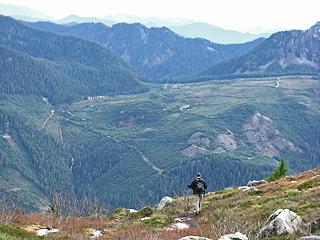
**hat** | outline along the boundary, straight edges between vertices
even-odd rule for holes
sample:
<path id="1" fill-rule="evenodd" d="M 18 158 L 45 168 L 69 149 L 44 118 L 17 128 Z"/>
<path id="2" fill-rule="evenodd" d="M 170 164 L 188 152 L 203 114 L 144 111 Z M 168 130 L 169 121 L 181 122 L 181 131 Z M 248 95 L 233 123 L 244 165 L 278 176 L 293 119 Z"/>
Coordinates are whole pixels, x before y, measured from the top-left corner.
<path id="1" fill-rule="evenodd" d="M 197 177 L 195 178 L 200 179 L 201 179 L 201 173 L 197 173 Z"/>

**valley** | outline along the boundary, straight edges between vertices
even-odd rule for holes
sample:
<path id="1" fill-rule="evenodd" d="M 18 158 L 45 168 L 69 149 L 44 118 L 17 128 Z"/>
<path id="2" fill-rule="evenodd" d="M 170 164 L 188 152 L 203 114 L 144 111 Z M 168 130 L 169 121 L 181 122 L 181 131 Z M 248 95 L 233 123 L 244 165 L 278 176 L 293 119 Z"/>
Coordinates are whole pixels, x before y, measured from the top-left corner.
<path id="1" fill-rule="evenodd" d="M 187 189 L 185 179 L 192 179 L 196 172 L 202 172 L 208 181 L 210 190 L 217 190 L 229 186 L 242 184 L 251 179 L 260 179 L 270 174 L 282 153 L 286 157 L 290 173 L 311 169 L 319 165 L 320 103 L 319 96 L 320 80 L 310 76 L 285 76 L 278 78 L 259 78 L 213 81 L 185 84 L 146 84 L 149 89 L 147 93 L 128 95 L 94 97 L 68 104 L 50 106 L 39 97 L 13 96 L 8 95 L 0 100 L 2 146 L 6 149 L 5 154 L 16 154 L 22 162 L 30 162 L 24 167 L 31 173 L 27 181 L 29 186 L 15 193 L 24 195 L 28 199 L 37 192 L 44 205 L 50 203 L 49 193 L 64 191 L 58 187 L 68 182 L 69 189 L 79 197 L 84 196 L 97 197 L 101 202 L 110 203 L 112 207 L 138 207 L 159 201 L 164 195 L 182 195 Z M 52 146 L 46 146 L 49 155 L 43 156 L 30 153 L 30 148 L 41 147 L 35 137 L 45 143 L 52 142 Z M 3 166 L 6 171 L 24 175 L 18 167 L 20 162 L 13 162 L 9 162 Z M 12 187 L 21 187 L 19 182 L 8 174 L 8 179 L 0 181 L 2 191 L 7 191 L 6 183 L 10 182 Z M 23 119 L 27 132 L 21 134 L 16 119 Z M 42 178 L 52 182 L 50 190 L 42 184 Z M 21 143 L 21 135 L 33 140 Z M 28 206 L 32 209 L 39 207 L 39 201 Z M 57 175 L 50 181 L 53 168 Z M 39 159 L 36 167 L 32 162 L 33 158 Z M 48 169 L 48 160 L 52 162 L 52 166 Z M 41 176 L 38 171 L 39 166 L 43 171 Z M 16 147 L 11 142 L 16 141 Z"/>

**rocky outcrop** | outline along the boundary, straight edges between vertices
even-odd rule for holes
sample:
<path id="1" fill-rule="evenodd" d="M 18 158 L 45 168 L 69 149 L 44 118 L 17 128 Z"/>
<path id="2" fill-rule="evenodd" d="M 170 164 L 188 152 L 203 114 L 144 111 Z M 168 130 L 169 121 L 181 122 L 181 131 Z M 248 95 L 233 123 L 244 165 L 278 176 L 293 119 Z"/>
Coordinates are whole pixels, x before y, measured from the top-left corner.
<path id="1" fill-rule="evenodd" d="M 260 238 L 275 236 L 294 233 L 295 232 L 302 231 L 304 230 L 304 226 L 302 220 L 297 214 L 293 212 L 288 209 L 279 209 L 271 215 L 269 217 L 264 227 L 259 232 L 257 237 Z"/>
<path id="2" fill-rule="evenodd" d="M 166 196 L 164 197 L 163 197 L 158 205 L 158 210 L 160 210 L 167 206 L 169 204 L 174 201 L 174 199 L 170 197 Z"/>
<path id="3" fill-rule="evenodd" d="M 255 113 L 253 116 L 249 117 L 243 126 L 243 129 L 247 138 L 247 142 L 255 147 L 259 151 L 264 155 L 268 157 L 279 157 L 283 151 L 301 152 L 301 149 L 297 147 L 291 142 L 280 136 L 280 132 L 273 126 L 273 121 L 268 117 L 260 113 Z"/>
<path id="4" fill-rule="evenodd" d="M 225 235 L 219 238 L 219 240 L 248 240 L 247 236 L 239 232 L 234 233 L 236 234 L 231 234 Z"/>
<path id="5" fill-rule="evenodd" d="M 186 148 L 181 151 L 183 155 L 190 157 L 194 157 L 198 155 L 209 155 L 213 153 L 223 153 L 229 151 L 235 151 L 238 147 L 235 136 L 230 130 L 226 129 L 224 132 L 217 134 L 213 136 L 209 136 L 205 133 L 199 131 L 192 134 L 188 140 L 189 147 Z"/>

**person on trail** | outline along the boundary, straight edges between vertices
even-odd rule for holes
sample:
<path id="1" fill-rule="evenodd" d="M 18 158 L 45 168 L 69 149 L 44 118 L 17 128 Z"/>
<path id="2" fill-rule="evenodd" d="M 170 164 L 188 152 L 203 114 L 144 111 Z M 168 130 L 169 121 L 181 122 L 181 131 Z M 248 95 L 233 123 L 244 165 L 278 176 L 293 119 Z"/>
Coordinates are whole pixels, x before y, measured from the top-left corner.
<path id="1" fill-rule="evenodd" d="M 204 197 L 205 191 L 207 188 L 206 182 L 201 177 L 201 173 L 198 173 L 196 177 L 193 182 L 189 185 L 188 186 L 189 188 L 193 190 L 193 194 L 195 197 L 195 207 L 194 212 L 199 213 L 200 211 L 201 206 L 203 197 Z"/>

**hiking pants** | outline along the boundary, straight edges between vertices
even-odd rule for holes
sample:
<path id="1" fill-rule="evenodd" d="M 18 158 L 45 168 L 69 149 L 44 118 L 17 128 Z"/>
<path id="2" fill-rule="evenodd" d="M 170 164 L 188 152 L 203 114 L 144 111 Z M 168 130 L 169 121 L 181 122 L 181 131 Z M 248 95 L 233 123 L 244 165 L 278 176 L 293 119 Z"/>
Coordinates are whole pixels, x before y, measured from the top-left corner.
<path id="1" fill-rule="evenodd" d="M 202 206 L 202 201 L 204 194 L 196 194 L 194 195 L 195 199 L 195 210 L 198 214 L 200 212 L 201 204 Z"/>

